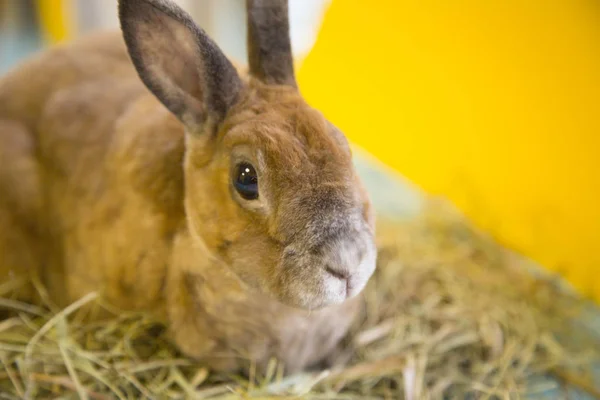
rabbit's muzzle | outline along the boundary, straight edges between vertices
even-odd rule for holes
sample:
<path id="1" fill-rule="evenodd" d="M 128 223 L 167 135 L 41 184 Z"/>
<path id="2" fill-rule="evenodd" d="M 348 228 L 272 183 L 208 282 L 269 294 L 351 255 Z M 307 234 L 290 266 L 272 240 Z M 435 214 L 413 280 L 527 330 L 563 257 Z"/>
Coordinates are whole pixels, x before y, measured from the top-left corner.
<path id="1" fill-rule="evenodd" d="M 376 249 L 372 233 L 364 222 L 350 219 L 348 223 L 341 224 L 344 228 L 336 229 L 334 234 L 330 232 L 320 234 L 312 232 L 296 240 L 285 248 L 279 271 L 280 275 L 280 283 L 283 290 L 279 293 L 281 300 L 293 306 L 309 309 L 317 309 L 340 303 L 355 296 L 361 292 L 374 272 L 376 261 Z"/>

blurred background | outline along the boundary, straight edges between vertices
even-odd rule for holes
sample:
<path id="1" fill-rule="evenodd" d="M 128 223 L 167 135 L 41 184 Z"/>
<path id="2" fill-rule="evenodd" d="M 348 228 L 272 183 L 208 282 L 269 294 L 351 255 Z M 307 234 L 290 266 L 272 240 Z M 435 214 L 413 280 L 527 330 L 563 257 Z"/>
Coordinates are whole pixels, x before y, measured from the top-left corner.
<path id="1" fill-rule="evenodd" d="M 502 243 L 541 264 L 545 269 L 566 278 L 580 293 L 600 300 L 600 133 L 600 0 L 502 0 L 419 1 L 405 0 L 290 0 L 292 44 L 299 65 L 298 78 L 303 95 L 346 133 L 354 144 L 370 153 L 380 164 L 414 184 L 414 190 L 448 198 L 479 227 Z M 0 71 L 6 71 L 30 53 L 96 30 L 117 28 L 116 0 L 0 0 Z M 240 0 L 178 0 L 232 58 L 243 61 L 245 57 L 244 1 Z"/>
<path id="2" fill-rule="evenodd" d="M 0 56 L 0 72 L 5 71 L 16 62 L 30 53 L 48 45 L 67 40 L 99 30 L 118 29 L 119 25 L 116 12 L 117 0 L 0 0 Z M 220 45 L 229 56 L 241 62 L 245 60 L 246 51 L 245 32 L 246 30 L 244 0 L 174 0 L 189 12 L 193 17 Z M 331 0 L 290 0 L 290 7 L 292 40 L 296 56 L 300 58 L 308 52 L 313 45 L 324 11 Z"/>

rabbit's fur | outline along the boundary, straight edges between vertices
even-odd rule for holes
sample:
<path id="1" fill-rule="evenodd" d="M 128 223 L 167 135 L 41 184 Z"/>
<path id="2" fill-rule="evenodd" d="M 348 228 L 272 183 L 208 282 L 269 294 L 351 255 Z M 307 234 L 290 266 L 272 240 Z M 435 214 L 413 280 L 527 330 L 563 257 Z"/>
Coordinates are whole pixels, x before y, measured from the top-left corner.
<path id="1" fill-rule="evenodd" d="M 353 167 L 349 147 L 342 133 L 304 102 L 297 89 L 293 73 L 286 0 L 248 0 L 249 73 L 239 73 L 216 46 L 177 6 L 166 0 L 120 0 L 119 7 L 122 33 L 101 34 L 60 46 L 24 63 L 0 81 L 0 279 L 9 284 L 33 273 L 46 285 L 50 299 L 61 306 L 97 290 L 110 302 L 123 309 L 148 310 L 165 319 L 176 344 L 188 355 L 209 360 L 214 368 L 237 368 L 245 358 L 263 365 L 273 356 L 283 361 L 290 373 L 326 358 L 347 331 L 360 307 L 360 292 L 375 269 L 374 221 L 369 199 Z M 252 164 L 258 173 L 258 200 L 245 200 L 233 186 L 239 161 Z M 21 297 L 32 301 L 33 289 L 21 291 Z"/>

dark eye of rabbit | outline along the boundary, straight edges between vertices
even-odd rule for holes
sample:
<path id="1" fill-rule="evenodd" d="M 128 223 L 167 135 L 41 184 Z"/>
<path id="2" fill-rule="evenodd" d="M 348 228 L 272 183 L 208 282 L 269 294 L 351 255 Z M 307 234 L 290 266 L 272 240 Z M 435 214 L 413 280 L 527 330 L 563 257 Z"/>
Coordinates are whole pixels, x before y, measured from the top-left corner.
<path id="1" fill-rule="evenodd" d="M 249 200 L 254 200 L 258 198 L 258 181 L 256 171 L 254 167 L 248 163 L 244 162 L 237 165 L 233 183 L 236 190 L 244 199 Z"/>

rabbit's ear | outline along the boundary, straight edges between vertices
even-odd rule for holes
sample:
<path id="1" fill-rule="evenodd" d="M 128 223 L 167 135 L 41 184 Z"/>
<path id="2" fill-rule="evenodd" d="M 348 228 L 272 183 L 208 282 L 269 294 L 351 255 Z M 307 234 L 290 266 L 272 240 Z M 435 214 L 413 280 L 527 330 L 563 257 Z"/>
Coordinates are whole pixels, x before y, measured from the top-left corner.
<path id="1" fill-rule="evenodd" d="M 288 0 L 246 0 L 247 18 L 247 32 L 249 67 L 250 74 L 268 84 L 281 84 L 296 87 L 289 29 Z"/>
<path id="2" fill-rule="evenodd" d="M 197 129 L 207 120 L 218 123 L 223 119 L 227 111 L 235 102 L 242 87 L 242 83 L 234 67 L 214 42 L 198 27 L 187 13 L 169 0 L 119 0 L 119 16 L 124 38 L 134 65 L 142 81 L 161 102 L 191 130 Z"/>

